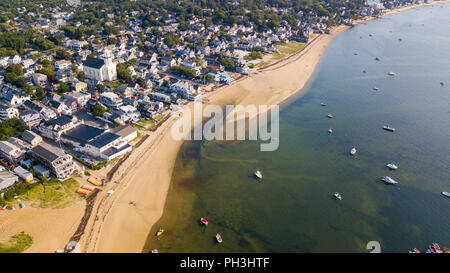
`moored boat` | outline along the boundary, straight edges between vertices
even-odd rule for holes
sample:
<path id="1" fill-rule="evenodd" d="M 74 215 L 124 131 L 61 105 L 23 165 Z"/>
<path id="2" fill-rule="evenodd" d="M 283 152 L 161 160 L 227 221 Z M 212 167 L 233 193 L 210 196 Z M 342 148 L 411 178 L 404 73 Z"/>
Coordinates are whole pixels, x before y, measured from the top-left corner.
<path id="1" fill-rule="evenodd" d="M 216 239 L 218 243 L 222 243 L 223 240 L 222 239 L 221 235 L 217 233 L 216 235 Z"/>
<path id="2" fill-rule="evenodd" d="M 335 192 L 334 195 L 335 198 L 339 200 L 342 200 L 342 196 L 337 192 Z"/>
<path id="3" fill-rule="evenodd" d="M 201 218 L 200 220 L 203 225 L 207 226 L 208 225 L 208 221 L 204 218 Z"/>
<path id="4" fill-rule="evenodd" d="M 322 106 L 327 106 L 327 104 L 322 102 L 321 105 Z"/>
<path id="5" fill-rule="evenodd" d="M 158 236 L 161 236 L 164 232 L 165 230 L 161 228 L 157 231 L 156 236 L 160 237 Z"/>
<path id="6" fill-rule="evenodd" d="M 395 76 L 395 73 L 391 71 L 386 74 L 390 76 Z"/>
<path id="7" fill-rule="evenodd" d="M 153 253 L 158 253 L 158 250 L 156 249 L 154 249 L 150 252 Z"/>
<path id="8" fill-rule="evenodd" d="M 383 126 L 383 129 L 388 131 L 393 132 L 395 131 L 395 128 L 387 126 Z"/>
<path id="9" fill-rule="evenodd" d="M 254 174 L 255 177 L 259 179 L 262 179 L 262 175 L 260 171 L 258 169 Z"/>
<path id="10" fill-rule="evenodd" d="M 328 132 L 331 133 L 334 131 L 330 128 L 329 130 L 328 128 Z"/>
<path id="11" fill-rule="evenodd" d="M 394 165 L 396 164 L 390 163 L 386 165 L 389 169 L 393 170 L 397 170 L 398 168 L 398 166 Z"/>
<path id="12" fill-rule="evenodd" d="M 333 118 L 333 115 L 331 113 L 326 116 L 329 118 Z"/>
<path id="13" fill-rule="evenodd" d="M 350 151 L 350 155 L 352 155 L 352 156 L 356 154 L 357 151 L 355 147 L 353 147 Z"/>
<path id="14" fill-rule="evenodd" d="M 389 184 L 394 184 L 392 185 L 397 184 L 399 183 L 390 177 L 388 176 L 384 176 L 386 177 L 382 177 L 381 180 L 386 183 Z"/>

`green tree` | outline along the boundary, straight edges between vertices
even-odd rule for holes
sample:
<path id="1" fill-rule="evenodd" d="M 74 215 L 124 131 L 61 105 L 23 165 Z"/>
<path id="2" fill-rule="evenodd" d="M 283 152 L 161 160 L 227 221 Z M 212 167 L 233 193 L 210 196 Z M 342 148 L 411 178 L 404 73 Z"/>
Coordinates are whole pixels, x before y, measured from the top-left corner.
<path id="1" fill-rule="evenodd" d="M 13 136 L 16 136 L 28 129 L 28 126 L 19 119 L 17 118 L 12 118 L 6 120 L 2 122 L 0 122 L 0 139 L 2 140 L 6 140 Z"/>
<path id="2" fill-rule="evenodd" d="M 18 76 L 22 76 L 23 74 L 23 70 L 22 65 L 18 64 L 11 64 L 11 65 L 7 67 L 6 72 L 9 73 L 13 73 Z"/>
<path id="3" fill-rule="evenodd" d="M 125 64 L 119 64 L 116 66 L 117 74 L 118 79 L 122 80 L 126 82 L 130 82 L 132 80 L 131 73 L 131 72 Z"/>
<path id="4" fill-rule="evenodd" d="M 103 115 L 107 110 L 108 109 L 99 104 L 98 104 L 96 105 L 92 108 L 92 114 L 95 116 L 103 116 Z"/>

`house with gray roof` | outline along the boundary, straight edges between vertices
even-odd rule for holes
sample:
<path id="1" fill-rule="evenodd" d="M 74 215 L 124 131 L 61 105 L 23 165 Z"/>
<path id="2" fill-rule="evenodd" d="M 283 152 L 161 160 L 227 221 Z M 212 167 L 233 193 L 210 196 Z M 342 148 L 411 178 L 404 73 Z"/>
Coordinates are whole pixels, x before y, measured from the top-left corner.
<path id="1" fill-rule="evenodd" d="M 78 166 L 73 162 L 73 157 L 65 153 L 62 149 L 52 146 L 46 143 L 42 143 L 31 150 L 31 153 L 34 158 L 47 168 L 59 179 L 66 179 L 75 172 L 74 171 L 78 170 Z"/>

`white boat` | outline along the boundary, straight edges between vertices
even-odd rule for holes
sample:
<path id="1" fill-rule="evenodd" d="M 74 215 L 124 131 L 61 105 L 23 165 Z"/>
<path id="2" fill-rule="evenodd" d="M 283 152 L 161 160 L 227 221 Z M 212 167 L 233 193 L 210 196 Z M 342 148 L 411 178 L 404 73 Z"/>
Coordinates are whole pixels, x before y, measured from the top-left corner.
<path id="1" fill-rule="evenodd" d="M 390 163 L 386 165 L 389 169 L 393 170 L 397 170 L 398 168 L 398 166 L 394 165 L 396 164 Z"/>
<path id="2" fill-rule="evenodd" d="M 387 126 L 383 126 L 383 129 L 389 131 L 394 132 L 395 130 L 395 128 Z"/>
<path id="3" fill-rule="evenodd" d="M 395 73 L 391 71 L 386 74 L 390 76 L 395 76 Z"/>
<path id="4" fill-rule="evenodd" d="M 335 198 L 339 200 L 342 200 L 342 196 L 337 192 L 335 192 L 334 195 Z"/>
<path id="5" fill-rule="evenodd" d="M 352 155 L 352 156 L 356 154 L 357 151 L 355 147 L 353 147 L 350 151 L 350 155 Z"/>
<path id="6" fill-rule="evenodd" d="M 262 177 L 262 175 L 260 171 L 258 169 L 254 174 L 255 177 L 259 179 L 263 178 Z"/>
<path id="7" fill-rule="evenodd" d="M 442 192 L 442 196 L 443 195 L 450 198 L 450 193 L 448 192 Z"/>
<path id="8" fill-rule="evenodd" d="M 334 131 L 330 128 L 329 130 L 328 128 L 328 132 L 331 133 Z"/>
<path id="9" fill-rule="evenodd" d="M 216 234 L 216 239 L 218 243 L 222 243 L 223 242 L 222 238 L 220 234 Z"/>
<path id="10" fill-rule="evenodd" d="M 327 104 L 322 102 L 321 105 L 322 106 L 327 106 Z"/>
<path id="11" fill-rule="evenodd" d="M 158 250 L 156 249 L 154 249 L 150 252 L 153 253 L 158 253 Z"/>
<path id="12" fill-rule="evenodd" d="M 390 177 L 388 176 L 384 176 L 386 177 L 382 177 L 381 180 L 386 183 L 389 184 L 397 184 L 399 183 Z"/>
<path id="13" fill-rule="evenodd" d="M 373 90 L 378 91 L 380 89 L 378 87 L 374 87 Z"/>

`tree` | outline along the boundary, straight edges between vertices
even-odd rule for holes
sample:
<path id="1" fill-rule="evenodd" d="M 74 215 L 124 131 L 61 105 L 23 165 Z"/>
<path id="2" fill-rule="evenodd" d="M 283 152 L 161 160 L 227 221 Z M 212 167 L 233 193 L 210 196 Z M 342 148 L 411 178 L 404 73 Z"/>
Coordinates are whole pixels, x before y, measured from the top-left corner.
<path id="1" fill-rule="evenodd" d="M 72 60 L 72 56 L 67 50 L 63 49 L 58 49 L 56 52 L 56 58 L 60 60 L 64 59 L 67 60 Z"/>
<path id="2" fill-rule="evenodd" d="M 85 73 L 83 71 L 79 71 L 81 72 L 78 72 L 76 77 L 77 77 L 78 80 L 83 81 L 85 80 Z"/>
<path id="3" fill-rule="evenodd" d="M 104 91 L 105 87 L 105 86 L 101 84 L 97 84 L 96 87 L 97 90 L 101 93 Z"/>
<path id="4" fill-rule="evenodd" d="M 146 84 L 145 80 L 139 77 L 136 79 L 136 83 L 143 88 L 147 88 L 147 84 Z"/>
<path id="5" fill-rule="evenodd" d="M 131 73 L 131 72 L 125 64 L 119 64 L 116 66 L 117 74 L 118 79 L 122 80 L 126 82 L 130 82 L 132 80 Z"/>
<path id="6" fill-rule="evenodd" d="M 18 64 L 11 64 L 11 65 L 7 67 L 6 72 L 9 73 L 13 73 L 18 76 L 22 76 L 23 74 L 23 70 L 22 65 Z"/>
<path id="7" fill-rule="evenodd" d="M 214 77 L 212 75 L 208 74 L 205 75 L 205 80 L 208 82 L 213 82 L 214 81 Z"/>
<path id="8" fill-rule="evenodd" d="M 62 93 L 70 92 L 70 85 L 68 83 L 64 82 L 60 82 L 59 92 L 60 91 Z"/>
<path id="9" fill-rule="evenodd" d="M 103 116 L 103 114 L 108 110 L 100 104 L 95 105 L 92 109 L 92 114 L 95 116 Z"/>
<path id="10" fill-rule="evenodd" d="M 234 71 L 235 67 L 235 63 L 229 58 L 227 57 L 222 57 L 220 63 L 221 61 L 221 65 L 223 65 L 227 71 Z"/>
<path id="11" fill-rule="evenodd" d="M 43 88 L 39 87 L 37 87 L 34 93 L 33 99 L 41 101 L 44 98 L 46 93 Z"/>
<path id="12" fill-rule="evenodd" d="M 168 46 L 170 48 L 172 48 L 179 44 L 181 41 L 181 39 L 177 36 L 172 33 L 168 33 L 164 39 L 164 44 Z"/>
<path id="13" fill-rule="evenodd" d="M 28 129 L 28 126 L 19 119 L 17 118 L 12 118 L 4 121 L 0 123 L 0 139 L 2 140 L 6 140 L 13 136 L 16 136 Z"/>

